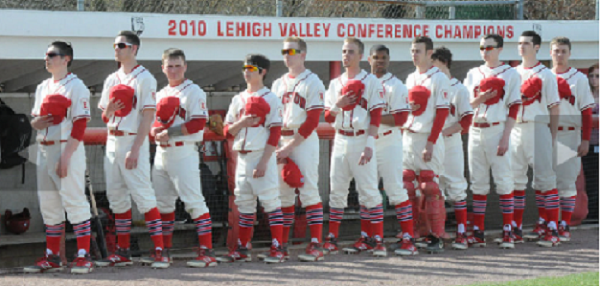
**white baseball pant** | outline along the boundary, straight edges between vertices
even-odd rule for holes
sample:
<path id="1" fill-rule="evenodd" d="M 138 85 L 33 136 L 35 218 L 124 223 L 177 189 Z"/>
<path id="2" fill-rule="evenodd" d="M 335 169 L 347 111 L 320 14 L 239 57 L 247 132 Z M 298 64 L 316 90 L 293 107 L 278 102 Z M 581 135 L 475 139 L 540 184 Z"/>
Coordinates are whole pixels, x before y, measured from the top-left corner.
<path id="1" fill-rule="evenodd" d="M 321 202 L 318 186 L 319 146 L 319 139 L 317 133 L 315 131 L 293 150 L 289 156 L 299 168 L 304 178 L 304 186 L 299 189 L 299 195 L 303 206 L 311 206 Z M 295 188 L 291 188 L 288 184 L 284 182 L 281 176 L 281 170 L 284 165 L 279 165 L 279 184 L 280 198 L 282 207 L 289 207 L 295 205 Z M 283 146 L 293 139 L 293 136 L 282 136 L 280 142 Z"/>
<path id="2" fill-rule="evenodd" d="M 276 157 L 274 153 L 268 162 L 264 177 L 258 178 L 253 178 L 253 172 L 263 155 L 264 151 L 260 150 L 244 154 L 238 151 L 238 157 L 235 178 L 236 186 L 234 191 L 235 197 L 235 203 L 238 207 L 240 213 L 255 213 L 257 208 L 257 196 L 266 214 L 274 211 L 281 206 L 281 202 L 279 198 L 279 189 L 278 168 L 276 162 Z"/>
<path id="3" fill-rule="evenodd" d="M 468 162 L 470 173 L 471 189 L 474 194 L 481 195 L 485 195 L 489 194 L 491 188 L 490 181 L 490 168 L 496 185 L 496 193 L 500 195 L 511 194 L 515 187 L 513 179 L 513 174 L 511 170 L 511 145 L 515 142 L 509 142 L 509 147 L 506 153 L 502 156 L 497 156 L 498 146 L 505 128 L 505 123 L 500 123 L 499 125 L 495 125 L 485 128 L 471 127 L 469 132 L 468 149 Z"/>
<path id="4" fill-rule="evenodd" d="M 391 205 L 397 205 L 408 200 L 408 195 L 406 190 L 403 185 L 402 170 L 403 153 L 402 146 L 402 135 L 399 129 L 397 130 L 391 130 L 391 133 L 386 135 L 379 134 L 375 143 L 377 159 L 377 168 L 378 174 L 383 180 L 384 188 L 389 201 Z"/>
<path id="5" fill-rule="evenodd" d="M 423 161 L 423 152 L 425 149 L 430 133 L 420 133 L 404 132 L 403 137 L 403 170 L 413 170 L 418 176 L 421 170 L 432 170 L 435 175 L 439 175 L 444 171 L 445 147 L 443 138 L 440 137 L 434 145 L 431 161 L 427 162 Z M 436 176 L 433 181 L 439 184 L 439 178 Z"/>
<path id="6" fill-rule="evenodd" d="M 573 156 L 561 164 L 556 166 L 556 171 L 557 187 L 560 197 L 570 197 L 577 196 L 576 181 L 581 169 L 581 157 Z M 577 151 L 581 142 L 581 132 L 578 130 L 565 130 L 561 131 L 558 131 L 558 139 L 557 141 L 569 148 L 575 152 Z"/>
<path id="7" fill-rule="evenodd" d="M 553 150 L 550 129 L 547 124 L 541 123 L 530 122 L 526 123 L 517 123 L 513 129 L 511 135 L 511 142 L 510 146 L 511 152 L 511 165 L 513 173 L 515 186 L 515 190 L 525 190 L 528 181 L 527 172 L 528 166 L 533 167 L 533 189 L 544 192 L 552 190 L 556 188 L 556 176 L 553 167 Z"/>
<path id="8" fill-rule="evenodd" d="M 440 189 L 444 191 L 447 199 L 451 201 L 460 201 L 466 199 L 466 190 L 468 186 L 464 173 L 464 154 L 461 133 L 455 133 L 448 137 L 443 137 L 445 147 L 444 158 L 444 172 L 440 176 Z"/>

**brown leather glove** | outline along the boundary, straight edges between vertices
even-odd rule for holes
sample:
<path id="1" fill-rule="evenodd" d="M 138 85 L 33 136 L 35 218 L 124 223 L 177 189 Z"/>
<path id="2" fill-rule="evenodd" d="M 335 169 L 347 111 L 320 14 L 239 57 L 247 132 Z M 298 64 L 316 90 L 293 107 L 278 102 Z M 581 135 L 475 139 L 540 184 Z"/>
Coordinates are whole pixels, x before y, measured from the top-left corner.
<path id="1" fill-rule="evenodd" d="M 210 116 L 209 121 L 209 129 L 217 134 L 217 135 L 222 136 L 224 135 L 223 130 L 224 125 L 223 124 L 223 120 L 221 115 L 219 114 L 214 114 Z"/>

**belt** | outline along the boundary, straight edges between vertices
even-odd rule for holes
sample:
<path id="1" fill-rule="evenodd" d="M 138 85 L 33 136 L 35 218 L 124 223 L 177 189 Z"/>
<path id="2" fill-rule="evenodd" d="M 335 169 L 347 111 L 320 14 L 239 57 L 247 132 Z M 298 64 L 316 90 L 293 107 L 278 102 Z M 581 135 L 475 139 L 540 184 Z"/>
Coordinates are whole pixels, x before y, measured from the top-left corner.
<path id="1" fill-rule="evenodd" d="M 572 131 L 576 130 L 576 127 L 567 127 L 559 126 L 558 129 L 560 131 Z"/>
<path id="2" fill-rule="evenodd" d="M 473 123 L 473 126 L 479 128 L 488 128 L 492 126 L 495 126 L 500 124 L 500 122 L 496 122 L 489 124 L 491 123 L 479 123 L 475 122 L 477 123 Z"/>
<path id="3" fill-rule="evenodd" d="M 359 136 L 365 134 L 365 130 L 360 130 L 355 132 L 353 131 L 338 130 L 338 133 L 345 136 Z"/>
<path id="4" fill-rule="evenodd" d="M 388 131 L 383 133 L 380 135 L 376 136 L 375 140 L 376 139 L 380 138 L 378 137 L 383 137 L 388 135 L 391 134 L 392 134 L 393 130 L 388 130 Z"/>
<path id="5" fill-rule="evenodd" d="M 109 130 L 109 134 L 115 136 L 123 136 L 132 135 L 136 135 L 136 133 L 131 133 L 118 130 Z"/>
<path id="6" fill-rule="evenodd" d="M 293 136 L 295 133 L 295 131 L 293 130 L 282 130 L 281 133 L 282 136 Z"/>
<path id="7" fill-rule="evenodd" d="M 176 147 L 183 146 L 186 144 L 182 141 L 178 141 L 173 144 L 174 145 L 168 144 L 160 144 L 159 146 L 164 148 L 171 147 Z"/>
<path id="8" fill-rule="evenodd" d="M 242 151 L 238 151 L 238 153 L 243 154 L 247 154 L 252 152 L 254 151 L 248 150 L 240 150 Z"/>
<path id="9" fill-rule="evenodd" d="M 39 144 L 42 145 L 46 146 L 50 146 L 60 143 L 65 143 L 68 141 L 66 140 L 62 140 L 58 141 L 40 141 Z"/>

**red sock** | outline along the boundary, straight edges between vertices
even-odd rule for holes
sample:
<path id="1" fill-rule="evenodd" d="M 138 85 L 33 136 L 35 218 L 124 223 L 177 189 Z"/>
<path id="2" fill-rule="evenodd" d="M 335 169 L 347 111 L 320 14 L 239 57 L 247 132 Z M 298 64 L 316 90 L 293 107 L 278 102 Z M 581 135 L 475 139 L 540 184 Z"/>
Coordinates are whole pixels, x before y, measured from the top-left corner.
<path id="1" fill-rule="evenodd" d="M 369 209 L 369 213 L 371 222 L 371 226 L 372 236 L 369 237 L 374 237 L 380 243 L 383 239 L 383 208 L 381 204 L 373 208 Z"/>
<path id="2" fill-rule="evenodd" d="M 170 212 L 172 213 L 161 214 L 162 227 L 163 239 L 163 243 L 165 248 L 172 248 L 172 239 L 174 228 L 175 212 Z"/>
<path id="3" fill-rule="evenodd" d="M 164 249 L 164 246 L 162 234 L 162 224 L 161 215 L 158 209 L 156 207 L 145 213 L 145 220 L 152 240 L 156 249 L 161 248 L 159 249 Z"/>
<path id="4" fill-rule="evenodd" d="M 63 233 L 65 224 L 63 222 L 62 224 L 56 225 L 46 225 L 46 233 L 47 249 L 51 251 L 55 255 L 59 255 L 60 253 L 60 245 L 62 234 Z"/>
<path id="5" fill-rule="evenodd" d="M 286 207 L 282 208 L 283 216 L 283 221 L 282 242 L 286 244 L 289 240 L 289 234 L 291 227 L 293 223 L 294 217 L 295 206 L 289 206 L 291 207 Z"/>
<path id="6" fill-rule="evenodd" d="M 212 249 L 212 223 L 211 218 L 209 213 L 206 213 L 193 220 L 196 226 L 199 243 L 201 248 Z"/>
<path id="7" fill-rule="evenodd" d="M 514 213 L 513 218 L 516 225 L 516 227 L 521 228 L 522 226 L 523 217 L 525 206 L 525 191 L 523 190 L 516 190 L 513 192 L 514 196 Z"/>
<path id="8" fill-rule="evenodd" d="M 408 200 L 395 206 L 396 213 L 398 222 L 399 222 L 401 230 L 404 234 L 409 234 L 412 239 L 414 236 L 414 230 L 412 212 L 412 206 L 410 200 Z"/>
<path id="9" fill-rule="evenodd" d="M 247 247 L 248 243 L 250 240 L 252 233 L 253 226 L 254 220 L 254 214 L 248 213 L 249 214 L 240 213 L 239 218 L 239 241 L 240 243 L 243 247 Z"/>
<path id="10" fill-rule="evenodd" d="M 343 217 L 344 209 L 342 208 L 336 208 L 330 207 L 330 211 L 329 232 L 329 236 L 333 236 L 334 238 L 338 238 L 339 234 L 339 228 Z"/>
<path id="11" fill-rule="evenodd" d="M 370 218 L 370 214 L 368 209 L 365 206 L 361 205 L 360 208 L 361 229 L 361 234 L 362 236 L 366 235 L 368 237 L 372 237 L 373 235 L 371 227 L 372 225 Z"/>
<path id="12" fill-rule="evenodd" d="M 87 220 L 83 222 L 78 224 L 73 225 L 73 230 L 75 234 L 77 239 L 77 243 L 78 251 L 84 249 L 85 253 L 89 253 L 90 248 L 91 226 L 90 220 Z"/>
<path id="13" fill-rule="evenodd" d="M 118 247 L 121 249 L 130 249 L 130 233 L 132 220 L 131 222 L 132 215 L 131 214 L 131 209 L 130 209 L 124 213 L 119 214 L 115 214 L 115 224 L 117 236 Z"/>
<path id="14" fill-rule="evenodd" d="M 311 234 L 311 241 L 316 240 L 317 244 L 322 242 L 323 217 L 323 211 L 322 202 L 314 205 L 306 207 L 306 213 L 307 219 Z"/>
<path id="15" fill-rule="evenodd" d="M 545 207 L 547 219 L 548 222 L 554 222 L 556 226 L 558 226 L 558 222 L 560 211 L 560 200 L 558 194 L 558 190 L 556 189 L 552 189 L 552 190 L 545 192 Z"/>
<path id="16" fill-rule="evenodd" d="M 478 226 L 479 230 L 484 231 L 484 227 L 485 215 L 487 203 L 487 195 L 473 195 L 473 214 L 474 226 Z"/>
<path id="17" fill-rule="evenodd" d="M 573 197 L 566 197 L 560 198 L 561 213 L 562 221 L 565 221 L 568 226 L 571 222 L 571 218 L 574 211 L 576 200 L 576 196 L 571 196 Z"/>
<path id="18" fill-rule="evenodd" d="M 271 232 L 272 240 L 278 242 L 273 246 L 278 246 L 277 243 L 278 244 L 282 243 L 283 227 L 283 214 L 281 210 L 281 208 L 277 208 L 275 211 L 271 212 L 268 214 L 269 218 L 269 223 Z"/>
<path id="19" fill-rule="evenodd" d="M 456 201 L 454 204 L 455 211 L 455 215 L 457 222 L 458 225 L 463 225 L 463 229 L 466 233 L 467 221 L 467 205 L 466 200 L 462 200 L 460 201 Z"/>
<path id="20" fill-rule="evenodd" d="M 545 221 L 549 221 L 548 220 L 545 207 L 545 194 L 541 194 L 543 193 L 539 190 L 537 190 L 535 191 L 536 201 L 536 205 L 538 209 L 539 217 Z"/>
<path id="21" fill-rule="evenodd" d="M 503 219 L 503 225 L 512 225 L 514 210 L 514 198 L 512 192 L 511 194 L 501 195 L 499 196 L 499 200 L 501 208 Z"/>

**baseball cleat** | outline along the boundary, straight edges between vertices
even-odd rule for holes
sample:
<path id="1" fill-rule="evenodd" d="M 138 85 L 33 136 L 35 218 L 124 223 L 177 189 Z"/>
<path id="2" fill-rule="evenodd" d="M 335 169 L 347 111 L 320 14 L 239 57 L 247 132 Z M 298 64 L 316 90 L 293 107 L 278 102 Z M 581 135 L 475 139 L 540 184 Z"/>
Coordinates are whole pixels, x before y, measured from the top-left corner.
<path id="1" fill-rule="evenodd" d="M 360 237 L 351 247 L 343 248 L 343 251 L 347 254 L 357 254 L 363 251 L 366 251 L 373 248 L 367 244 L 367 238 L 363 237 Z"/>
<path id="2" fill-rule="evenodd" d="M 24 273 L 42 273 L 47 272 L 49 273 L 62 271 L 64 268 L 61 261 L 60 257 L 57 255 L 46 255 L 45 257 L 39 258 L 33 266 L 28 266 L 23 268 Z"/>
<path id="3" fill-rule="evenodd" d="M 555 229 L 552 230 L 548 230 L 543 238 L 539 241 L 538 240 L 537 245 L 544 247 L 554 247 L 559 245 L 560 243 L 560 239 L 558 235 L 558 231 Z"/>
<path id="4" fill-rule="evenodd" d="M 81 256 L 76 257 L 71 266 L 71 273 L 74 274 L 87 274 L 92 272 L 94 268 L 93 263 L 91 259 L 89 252 L 87 255 Z"/>
<path id="5" fill-rule="evenodd" d="M 415 240 L 415 246 L 418 248 L 422 248 L 420 249 L 426 248 L 430 241 L 431 241 L 431 237 L 429 236 L 425 236 L 427 237 L 421 237 Z"/>
<path id="6" fill-rule="evenodd" d="M 197 250 L 198 256 L 193 260 L 187 261 L 187 266 L 191 267 L 200 268 L 213 267 L 218 265 L 217 261 L 215 257 L 214 251 L 208 249 L 200 248 Z"/>
<path id="7" fill-rule="evenodd" d="M 444 250 L 444 243 L 442 239 L 437 237 L 432 237 L 430 242 L 429 243 L 426 248 L 426 251 L 431 254 L 443 252 Z"/>
<path id="8" fill-rule="evenodd" d="M 509 231 L 505 230 L 504 232 L 503 230 L 503 240 L 500 244 L 499 247 L 503 249 L 514 249 L 514 240 L 511 231 Z"/>
<path id="9" fill-rule="evenodd" d="M 300 261 L 307 262 L 323 261 L 324 259 L 324 255 L 322 249 L 318 243 L 310 243 L 307 247 L 304 254 L 300 254 L 298 257 Z"/>
<path id="10" fill-rule="evenodd" d="M 155 262 L 155 251 L 151 251 L 150 255 L 148 256 L 144 256 L 140 258 L 139 262 L 143 264 L 141 265 L 150 265 Z M 164 252 L 163 250 L 163 256 L 165 253 L 169 253 L 169 249 L 167 247 Z M 172 264 L 173 263 L 172 259 L 170 259 L 170 263 Z"/>
<path id="11" fill-rule="evenodd" d="M 558 228 L 558 236 L 560 240 L 560 242 L 569 242 L 571 238 L 570 228 L 568 225 L 564 225 L 560 224 Z"/>
<path id="12" fill-rule="evenodd" d="M 547 231 L 547 227 L 545 223 L 543 222 L 538 222 L 535 228 L 530 232 L 527 233 L 522 237 L 529 240 L 537 240 L 541 239 L 545 235 Z"/>
<path id="13" fill-rule="evenodd" d="M 485 247 L 486 245 L 485 235 L 483 231 L 479 230 L 474 230 L 473 235 L 469 237 L 468 238 L 468 242 L 469 246 L 474 247 Z"/>
<path id="14" fill-rule="evenodd" d="M 376 257 L 387 257 L 387 250 L 383 242 L 378 242 L 374 248 L 373 249 L 373 256 Z"/>
<path id="15" fill-rule="evenodd" d="M 457 231 L 456 236 L 456 237 L 453 243 L 452 244 L 452 249 L 459 250 L 464 250 L 468 249 L 468 239 L 466 233 L 458 233 Z"/>
<path id="16" fill-rule="evenodd" d="M 131 254 L 129 250 L 130 249 L 117 249 L 117 251 L 113 254 L 106 258 L 95 262 L 96 266 L 101 267 L 119 267 L 130 266 L 134 264 L 131 260 Z"/>
<path id="17" fill-rule="evenodd" d="M 168 268 L 171 264 L 171 258 L 170 258 L 168 249 L 163 250 L 157 249 L 154 256 L 155 260 L 151 265 L 152 268 L 157 269 L 164 269 Z"/>
<path id="18" fill-rule="evenodd" d="M 263 260 L 270 255 L 270 251 L 266 251 L 268 252 L 264 252 L 259 254 L 258 253 L 256 257 L 260 260 L 262 261 Z M 290 258 L 288 250 L 288 246 L 286 242 L 284 245 L 283 243 L 283 247 L 282 247 L 285 258 L 287 260 Z"/>
<path id="19" fill-rule="evenodd" d="M 236 249 L 232 251 L 231 251 L 226 255 L 219 257 L 216 258 L 217 261 L 222 263 L 243 262 L 250 262 L 251 260 L 251 255 L 249 252 L 248 248 L 243 247 L 239 244 Z"/>
<path id="20" fill-rule="evenodd" d="M 334 237 L 328 237 L 326 241 L 323 246 L 323 251 L 324 255 L 334 255 L 338 253 L 339 252 L 338 248 L 337 239 Z"/>
<path id="21" fill-rule="evenodd" d="M 397 243 L 398 246 L 394 251 L 395 254 L 401 256 L 409 256 L 416 255 L 418 254 L 418 250 L 414 243 L 414 238 L 404 237 L 402 240 Z"/>
<path id="22" fill-rule="evenodd" d="M 276 247 L 272 246 L 270 252 L 269 256 L 264 259 L 264 262 L 269 264 L 280 263 L 284 262 L 286 260 L 284 252 L 282 247 Z"/>

